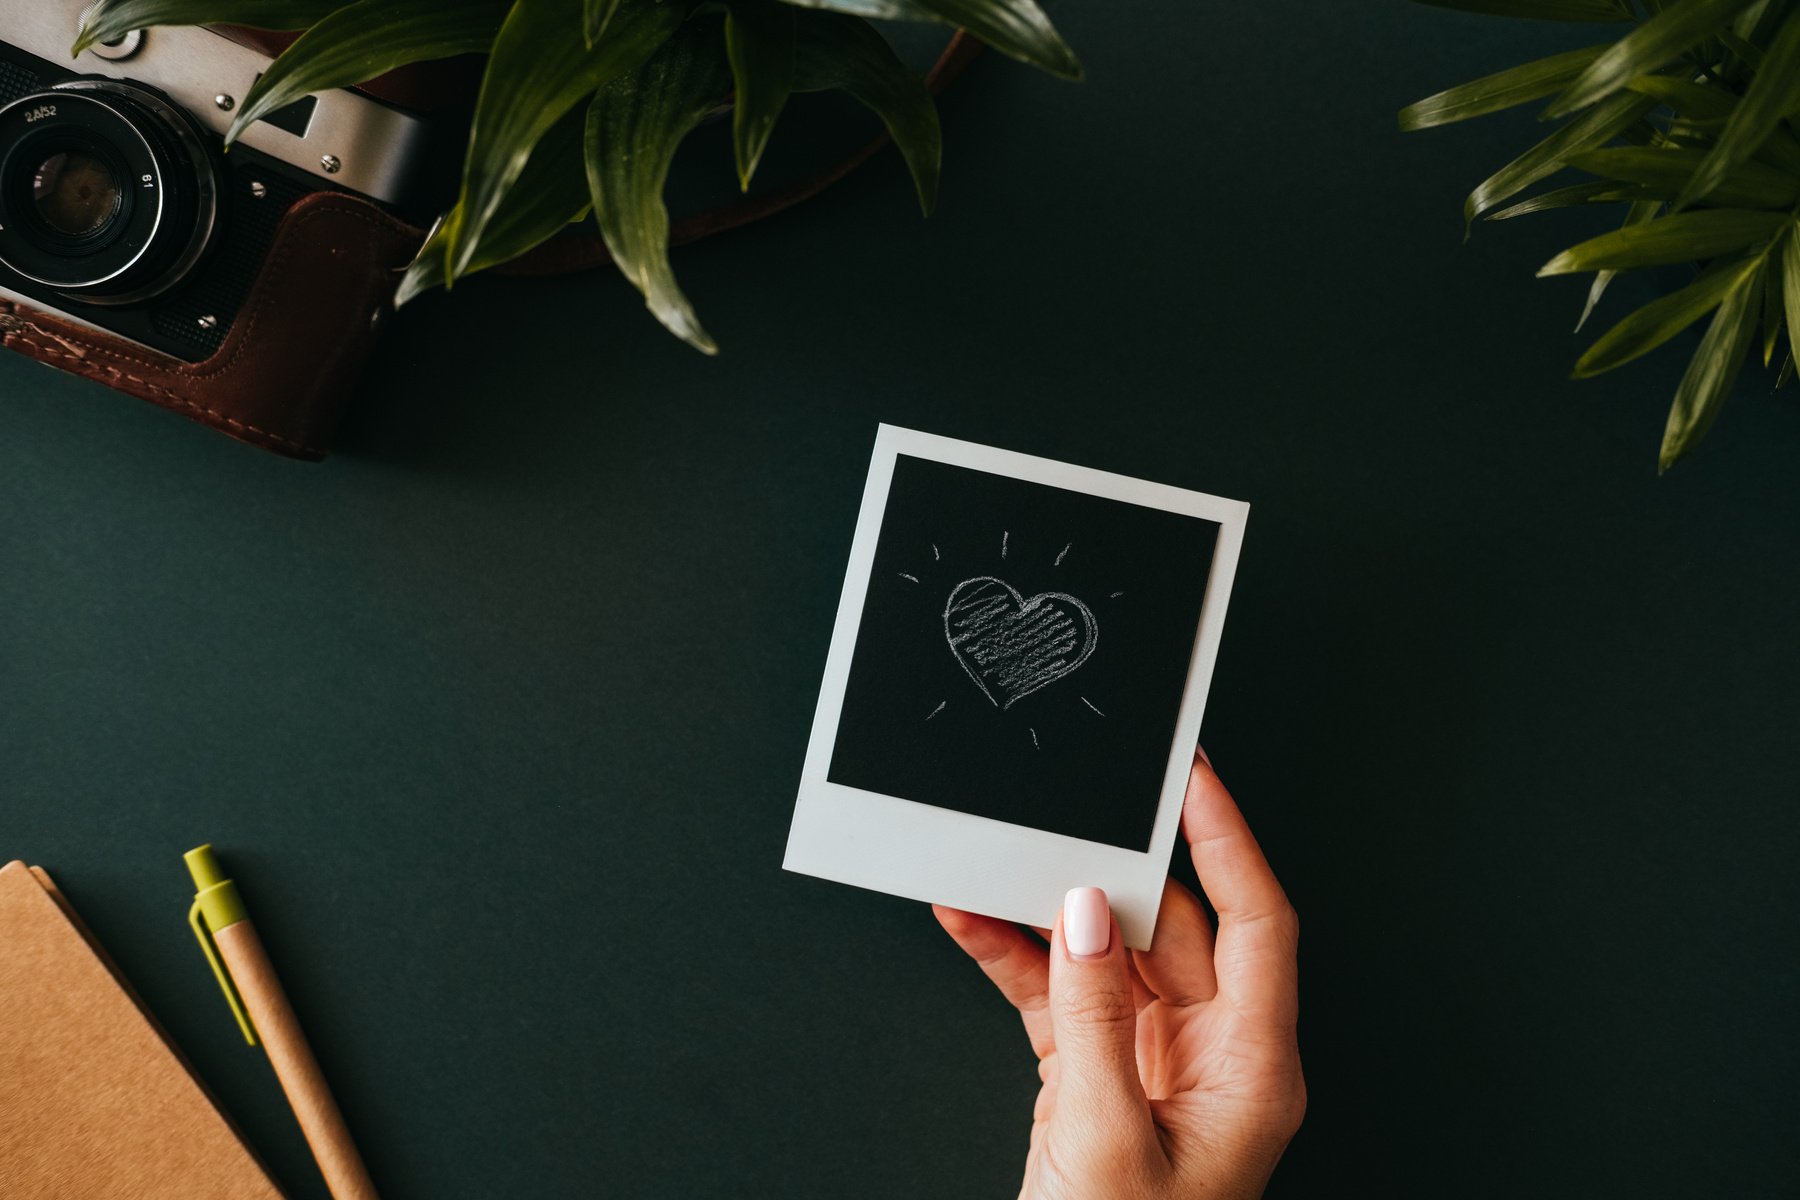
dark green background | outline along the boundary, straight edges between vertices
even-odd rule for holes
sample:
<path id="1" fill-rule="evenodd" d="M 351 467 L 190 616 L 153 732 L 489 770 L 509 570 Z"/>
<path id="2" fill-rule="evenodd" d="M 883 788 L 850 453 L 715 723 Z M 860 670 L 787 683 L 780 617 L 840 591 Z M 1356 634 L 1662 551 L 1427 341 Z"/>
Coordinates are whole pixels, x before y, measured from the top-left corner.
<path id="1" fill-rule="evenodd" d="M 1702 450 L 1659 480 L 1654 450 L 1684 350 L 1671 349 L 1594 383 L 1568 383 L 1581 281 L 1534 282 L 1531 269 L 1593 223 L 1556 217 L 1487 227 L 1460 245 L 1459 198 L 1533 133 L 1529 113 L 1420 136 L 1394 132 L 1394 110 L 1426 92 L 1597 33 L 1460 16 L 1399 3 L 1057 4 L 1091 81 L 1071 87 L 994 58 L 949 97 L 942 208 L 922 223 L 893 154 L 803 210 L 677 253 L 677 268 L 725 352 L 710 362 L 657 331 L 617 277 L 473 284 L 402 314 L 328 464 L 294 465 L 12 355 L 0 356 L 0 851 L 48 866 L 297 1200 L 324 1195 L 264 1061 L 242 1045 L 186 928 L 181 850 L 216 841 L 244 888 L 386 1197 L 1005 1197 L 1017 1187 L 1036 1076 L 1016 1020 L 919 906 L 777 870 L 874 426 L 883 420 L 1250 500 L 1254 508 L 1203 737 L 1304 917 L 1302 1036 L 1312 1107 L 1271 1194 L 1755 1196 L 1788 1191 L 1800 1162 L 1791 1131 L 1796 887 L 1800 408 L 1749 376 Z M 1654 283 L 1624 280 L 1607 306 L 1616 316 Z"/>

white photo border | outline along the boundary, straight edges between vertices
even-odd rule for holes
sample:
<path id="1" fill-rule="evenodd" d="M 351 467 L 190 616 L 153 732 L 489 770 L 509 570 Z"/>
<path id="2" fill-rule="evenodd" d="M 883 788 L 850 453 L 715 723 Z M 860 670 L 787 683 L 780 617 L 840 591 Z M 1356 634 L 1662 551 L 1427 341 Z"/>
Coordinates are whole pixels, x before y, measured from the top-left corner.
<path id="1" fill-rule="evenodd" d="M 814 720 L 783 865 L 786 870 L 1046 928 L 1053 924 L 1068 888 L 1095 885 L 1106 890 L 1127 945 L 1140 950 L 1150 946 L 1249 511 L 1243 502 L 884 424 L 878 430 Z M 1219 528 L 1193 652 L 1183 690 L 1149 848 L 1134 851 L 833 783 L 827 778 L 896 459 L 900 454 L 1217 522 Z"/>

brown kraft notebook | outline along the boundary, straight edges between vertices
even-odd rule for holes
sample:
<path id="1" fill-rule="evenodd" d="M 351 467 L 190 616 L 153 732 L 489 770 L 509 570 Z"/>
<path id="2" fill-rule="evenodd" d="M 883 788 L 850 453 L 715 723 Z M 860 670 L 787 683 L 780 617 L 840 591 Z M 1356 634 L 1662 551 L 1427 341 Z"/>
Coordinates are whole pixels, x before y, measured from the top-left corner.
<path id="1" fill-rule="evenodd" d="M 280 1192 L 45 874 L 16 860 L 0 868 L 0 1198 L 23 1200 L 281 1200 Z"/>

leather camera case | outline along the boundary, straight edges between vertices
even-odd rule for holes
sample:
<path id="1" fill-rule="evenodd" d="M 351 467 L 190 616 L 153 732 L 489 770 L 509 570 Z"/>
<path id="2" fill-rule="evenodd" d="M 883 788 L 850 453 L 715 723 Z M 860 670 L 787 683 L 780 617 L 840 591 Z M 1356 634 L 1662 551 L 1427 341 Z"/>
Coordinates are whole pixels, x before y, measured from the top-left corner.
<path id="1" fill-rule="evenodd" d="M 326 456 L 336 425 L 387 314 L 401 273 L 424 241 L 424 232 L 372 202 L 347 192 L 317 191 L 299 198 L 280 218 L 266 256 L 224 340 L 210 358 L 190 362 L 26 304 L 0 298 L 0 345 L 173 411 L 242 441 L 290 457 L 315 461 Z M 453 111 L 473 103 L 483 60 L 467 57 L 419 63 L 388 73 L 355 89 L 397 107 L 420 113 Z M 214 25 L 213 31 L 272 58 L 299 34 Z"/>
<path id="2" fill-rule="evenodd" d="M 0 298 L 0 345 L 172 410 L 250 444 L 296 458 L 323 459 L 344 404 L 369 353 L 401 271 L 416 251 L 424 235 L 374 204 L 346 193 L 316 192 L 297 201 L 281 219 L 270 250 L 236 320 L 218 350 L 201 362 L 188 362 L 34 308 Z"/>

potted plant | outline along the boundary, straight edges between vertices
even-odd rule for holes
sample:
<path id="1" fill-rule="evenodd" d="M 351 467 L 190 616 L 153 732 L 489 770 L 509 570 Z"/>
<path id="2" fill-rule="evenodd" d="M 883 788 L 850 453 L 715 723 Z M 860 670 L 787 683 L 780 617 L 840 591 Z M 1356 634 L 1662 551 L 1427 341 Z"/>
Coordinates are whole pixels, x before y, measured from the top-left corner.
<path id="1" fill-rule="evenodd" d="M 1696 445 L 1714 422 L 1747 356 L 1759 356 L 1766 367 L 1782 352 L 1778 385 L 1792 375 L 1800 324 L 1800 144 L 1793 118 L 1800 113 L 1800 5 L 1784 0 L 1422 0 L 1440 7 L 1519 18 L 1617 25 L 1617 36 L 1498 72 L 1408 105 L 1398 116 L 1403 131 L 1430 128 L 1526 104 L 1542 102 L 1547 134 L 1474 188 L 1464 203 L 1465 226 L 1571 206 L 1612 205 L 1621 212 L 1620 228 L 1570 247 L 1539 268 L 1539 276 L 1589 272 L 1594 276 L 1580 322 L 1585 323 L 1617 272 L 1690 263 L 1695 271 L 1681 286 L 1620 319 L 1583 353 L 1573 369 L 1576 378 L 1598 374 L 1644 355 L 1704 318 L 1707 327 L 1677 388 L 1660 446 L 1659 468 L 1665 470 Z M 1568 169 L 1581 176 L 1525 195 Z"/>
<path id="2" fill-rule="evenodd" d="M 661 195 L 673 156 L 686 134 L 729 99 L 738 180 L 747 189 L 787 99 L 792 93 L 841 88 L 876 112 L 907 162 L 923 210 L 930 212 L 939 180 L 940 132 L 934 102 L 921 77 L 903 64 L 868 18 L 926 21 L 960 27 L 1002 52 L 1069 80 L 1081 77 L 1078 61 L 1034 0 L 387 0 L 100 0 L 84 14 L 75 52 L 145 27 L 172 24 L 228 24 L 268 30 L 305 30 L 278 57 L 238 105 L 227 143 L 256 121 L 311 92 L 355 85 L 409 64 L 470 54 L 486 55 L 455 204 L 437 225 L 399 284 L 397 302 L 516 258 L 577 222 L 593 221 L 611 257 L 663 326 L 706 354 L 717 349 L 675 281 L 668 259 L 670 221 Z"/>

